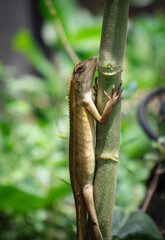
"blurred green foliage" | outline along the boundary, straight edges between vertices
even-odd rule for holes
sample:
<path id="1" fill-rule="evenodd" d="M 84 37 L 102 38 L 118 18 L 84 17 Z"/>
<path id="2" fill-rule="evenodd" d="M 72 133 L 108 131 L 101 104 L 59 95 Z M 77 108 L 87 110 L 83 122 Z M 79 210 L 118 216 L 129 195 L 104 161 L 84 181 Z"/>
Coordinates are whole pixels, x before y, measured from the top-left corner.
<path id="1" fill-rule="evenodd" d="M 0 65 L 0 173 L 0 240 L 31 239 L 39 240 L 44 239 L 69 240 L 75 237 L 75 218 L 73 198 L 71 191 L 68 168 L 68 139 L 69 133 L 67 92 L 69 79 L 71 75 L 74 64 L 65 51 L 61 43 L 55 26 L 44 4 L 40 1 L 40 9 L 44 20 L 42 30 L 43 40 L 52 53 L 52 61 L 48 60 L 38 43 L 27 29 L 20 30 L 16 35 L 13 41 L 14 49 L 24 55 L 31 66 L 37 71 L 38 75 L 26 75 L 16 78 L 16 70 L 9 66 Z M 165 44 L 165 18 L 163 14 L 158 13 L 154 15 L 143 15 L 129 20 L 128 29 L 128 36 L 123 79 L 125 90 L 125 101 L 123 105 L 121 143 L 121 154 L 118 171 L 118 181 L 116 199 L 116 205 L 129 210 L 135 210 L 144 198 L 145 192 L 145 182 L 149 175 L 151 169 L 158 157 L 152 146 L 151 142 L 145 135 L 138 123 L 136 115 L 137 105 L 143 98 L 146 91 L 162 85 L 164 80 Z M 75 0 L 61 0 L 54 2 L 60 19 L 64 27 L 68 40 L 79 57 L 83 60 L 94 55 L 98 56 L 101 30 L 102 18 L 98 16 L 94 16 L 86 10 L 81 8 Z"/>
<path id="2" fill-rule="evenodd" d="M 130 213 L 127 213 L 118 208 L 114 208 L 114 214 L 112 226 L 112 240 L 126 240 L 130 239 L 141 240 L 145 239 L 146 240 L 162 240 L 162 237 L 160 233 L 151 218 L 145 214 L 138 210 Z"/>

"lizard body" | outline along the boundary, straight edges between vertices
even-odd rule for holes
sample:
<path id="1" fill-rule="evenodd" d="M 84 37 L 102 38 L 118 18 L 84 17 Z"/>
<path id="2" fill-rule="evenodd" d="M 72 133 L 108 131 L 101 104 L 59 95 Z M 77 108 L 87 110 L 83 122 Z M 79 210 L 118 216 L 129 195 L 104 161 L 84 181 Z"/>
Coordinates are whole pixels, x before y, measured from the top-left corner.
<path id="1" fill-rule="evenodd" d="M 70 121 L 69 155 L 69 167 L 70 171 L 71 185 L 73 190 L 76 208 L 77 226 L 77 240 L 85 240 L 87 227 L 87 213 L 91 220 L 93 228 L 94 235 L 96 240 L 103 240 L 101 232 L 99 226 L 95 209 L 93 195 L 93 182 L 95 167 L 95 120 L 102 124 L 106 122 L 112 110 L 113 105 L 122 99 L 121 96 L 123 89 L 119 92 L 121 84 L 114 94 L 114 85 L 112 90 L 111 97 L 105 92 L 108 99 L 108 101 L 103 112 L 103 116 L 100 116 L 94 103 L 92 97 L 92 85 L 97 63 L 97 57 L 92 57 L 88 59 L 75 65 L 69 85 L 69 99 Z"/>

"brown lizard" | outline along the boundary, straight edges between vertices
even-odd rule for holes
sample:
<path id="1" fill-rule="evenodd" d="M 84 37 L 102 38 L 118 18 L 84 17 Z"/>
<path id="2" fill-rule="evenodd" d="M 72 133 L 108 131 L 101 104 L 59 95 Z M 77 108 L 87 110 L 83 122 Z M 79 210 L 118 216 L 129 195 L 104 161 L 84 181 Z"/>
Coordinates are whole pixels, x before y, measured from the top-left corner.
<path id="1" fill-rule="evenodd" d="M 93 195 L 93 180 L 95 168 L 95 120 L 101 124 L 104 124 L 108 119 L 114 105 L 122 99 L 121 95 L 123 90 L 123 88 L 120 90 L 122 82 L 115 93 L 115 86 L 113 86 L 111 96 L 110 96 L 104 91 L 105 94 L 108 99 L 108 101 L 103 112 L 103 115 L 101 117 L 96 107 L 92 98 L 92 85 L 97 63 L 97 57 L 90 57 L 90 58 L 82 62 L 77 63 L 74 68 L 70 81 L 69 88 L 69 97 L 70 119 L 70 128 L 69 151 L 69 165 L 70 171 L 71 185 L 73 190 L 76 208 L 77 226 L 77 240 L 83 240 L 86 238 L 87 224 L 87 213 L 91 220 L 94 234 L 96 240 L 103 240 L 103 238 L 99 226 L 95 209 Z"/>

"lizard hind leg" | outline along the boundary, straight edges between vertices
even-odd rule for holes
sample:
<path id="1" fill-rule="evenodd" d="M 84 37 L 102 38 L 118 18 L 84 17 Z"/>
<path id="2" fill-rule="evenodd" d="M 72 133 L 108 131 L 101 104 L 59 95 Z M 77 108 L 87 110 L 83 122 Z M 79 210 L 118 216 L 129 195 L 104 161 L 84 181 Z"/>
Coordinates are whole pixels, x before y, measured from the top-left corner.
<path id="1" fill-rule="evenodd" d="M 103 240 L 102 234 L 100 230 L 98 221 L 95 208 L 94 204 L 93 193 L 93 185 L 89 184 L 88 184 L 83 187 L 83 195 L 87 210 L 88 213 L 91 221 L 94 234 L 96 240 Z"/>
<path id="2" fill-rule="evenodd" d="M 86 239 L 87 227 L 87 214 L 86 205 L 85 205 L 83 197 L 81 193 L 77 194 L 76 193 L 75 198 L 76 211 L 77 227 L 77 240 L 84 240 Z"/>

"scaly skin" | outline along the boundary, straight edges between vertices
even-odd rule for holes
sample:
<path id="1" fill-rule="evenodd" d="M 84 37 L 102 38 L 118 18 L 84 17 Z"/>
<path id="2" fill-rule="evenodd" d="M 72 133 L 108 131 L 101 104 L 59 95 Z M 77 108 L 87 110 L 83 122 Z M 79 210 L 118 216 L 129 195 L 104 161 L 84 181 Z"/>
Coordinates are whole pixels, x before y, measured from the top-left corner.
<path id="1" fill-rule="evenodd" d="M 96 57 L 92 57 L 84 61 L 76 64 L 73 71 L 69 86 L 69 98 L 70 120 L 70 128 L 69 151 L 69 164 L 71 183 L 74 195 L 75 203 L 76 207 L 77 225 L 77 240 L 85 240 L 86 236 L 87 226 L 87 213 L 91 220 L 93 227 L 94 235 L 96 240 L 103 240 L 103 238 L 99 226 L 95 209 L 93 197 L 93 180 L 95 168 L 95 120 L 102 124 L 106 122 L 112 110 L 113 105 L 120 101 L 122 98 L 120 97 L 122 93 L 123 89 L 119 92 L 121 85 L 121 83 L 114 94 L 115 86 L 113 86 L 111 96 L 104 92 L 108 99 L 108 101 L 103 112 L 103 116 L 100 116 L 94 103 L 92 97 L 92 84 L 95 72 L 96 71 L 97 59 Z"/>

